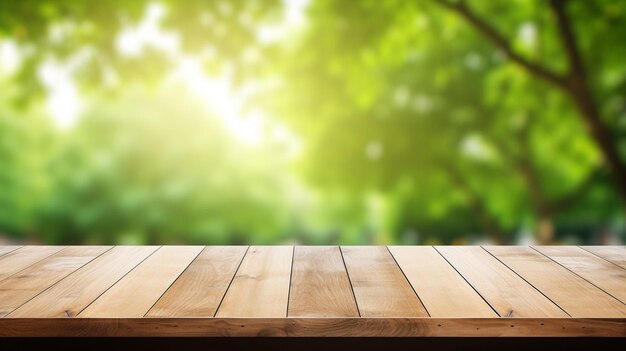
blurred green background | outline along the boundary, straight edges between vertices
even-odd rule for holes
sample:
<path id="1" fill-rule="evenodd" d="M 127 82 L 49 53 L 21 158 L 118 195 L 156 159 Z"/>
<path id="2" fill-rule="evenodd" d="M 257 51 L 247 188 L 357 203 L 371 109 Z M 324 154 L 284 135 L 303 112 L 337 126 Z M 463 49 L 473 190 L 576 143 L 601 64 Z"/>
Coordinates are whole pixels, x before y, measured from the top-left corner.
<path id="1" fill-rule="evenodd" d="M 609 0 L 482 1 L 436 0 L 412 1 L 270 0 L 156 1 L 4 0 L 0 2 L 0 242 L 159 244 L 272 244 L 277 243 L 332 244 L 615 243 L 626 242 L 626 2 Z"/>

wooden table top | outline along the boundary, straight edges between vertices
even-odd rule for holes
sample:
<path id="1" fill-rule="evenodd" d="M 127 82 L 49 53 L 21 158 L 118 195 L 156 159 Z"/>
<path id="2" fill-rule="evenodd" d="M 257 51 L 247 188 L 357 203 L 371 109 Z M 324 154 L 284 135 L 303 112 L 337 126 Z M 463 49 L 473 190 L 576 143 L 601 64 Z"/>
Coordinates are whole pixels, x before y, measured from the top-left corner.
<path id="1" fill-rule="evenodd" d="M 167 246 L 0 246 L 0 318 L 0 336 L 388 336 L 626 336 L 626 247 L 622 246 L 464 246 Z"/>

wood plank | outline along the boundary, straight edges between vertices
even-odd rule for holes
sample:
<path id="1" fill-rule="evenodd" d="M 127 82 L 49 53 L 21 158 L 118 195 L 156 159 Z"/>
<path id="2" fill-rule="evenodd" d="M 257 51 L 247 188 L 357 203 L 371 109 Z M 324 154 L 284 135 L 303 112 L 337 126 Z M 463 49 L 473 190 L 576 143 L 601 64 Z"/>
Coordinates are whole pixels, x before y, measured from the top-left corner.
<path id="1" fill-rule="evenodd" d="M 573 317 L 626 317 L 626 306 L 616 299 L 538 252 L 529 247 L 515 246 L 489 246 L 484 248 L 490 252 L 506 265 L 513 270 Z"/>
<path id="2" fill-rule="evenodd" d="M 538 247 L 551 252 L 555 259 L 531 247 L 274 247 L 226 247 L 116 247 L 111 249 L 88 247 L 66 247 L 34 262 L 0 282 L 0 315 L 10 313 L 0 320 L 0 336 L 272 336 L 488 336 L 603 336 L 626 337 L 626 306 L 598 284 L 603 283 L 617 291 L 624 278 L 617 273 L 626 270 L 608 259 L 619 260 L 622 247 L 598 248 L 603 257 L 579 247 Z M 14 261 L 24 265 L 25 254 L 16 255 L 23 247 L 0 256 L 6 266 Z M 494 310 L 503 315 L 522 318 L 499 318 Z M 46 318 L 77 316 L 84 318 Z"/>
<path id="3" fill-rule="evenodd" d="M 618 299 L 623 303 L 626 303 L 626 270 L 623 269 L 597 256 L 578 247 L 568 246 L 535 246 L 534 248 L 580 276 Z"/>
<path id="4" fill-rule="evenodd" d="M 622 246 L 582 246 L 583 249 L 590 252 L 623 268 L 626 269 L 626 247 Z"/>
<path id="5" fill-rule="evenodd" d="M 0 282 L 0 317 L 5 316 L 35 296 L 105 252 L 112 248 L 109 246 L 81 246 L 79 247 L 69 247 L 54 254 L 38 262 Z"/>
<path id="6" fill-rule="evenodd" d="M 145 317 L 213 317 L 247 250 L 248 246 L 214 246 L 205 248 L 200 254 L 165 293 Z"/>
<path id="7" fill-rule="evenodd" d="M 341 248 L 349 276 L 351 281 L 359 310 L 362 317 L 428 317 L 427 312 L 386 247 L 380 246 L 342 246 Z"/>
<path id="8" fill-rule="evenodd" d="M 91 317 L 104 318 L 109 317 L 124 318 L 143 317 L 154 304 L 199 254 L 203 247 L 199 246 L 166 246 L 161 248 L 141 263 L 81 312 L 78 317 Z"/>
<path id="9" fill-rule="evenodd" d="M 501 263 L 482 248 L 478 246 L 437 246 L 436 248 L 496 311 L 500 316 L 507 317 L 567 317 L 566 313 L 508 268 Z"/>
<path id="10" fill-rule="evenodd" d="M 288 312 L 288 317 L 358 317 L 359 315 L 353 293 L 343 261 L 340 250 L 338 246 L 295 246 Z"/>
<path id="11" fill-rule="evenodd" d="M 155 246 L 118 246 L 110 250 L 76 271 L 58 283 L 37 296 L 11 313 L 6 317 L 74 317 L 143 260 L 159 248 Z"/>
<path id="12" fill-rule="evenodd" d="M 293 246 L 253 246 L 250 247 L 217 312 L 216 317 L 286 317 L 288 300 L 293 250 Z"/>
<path id="13" fill-rule="evenodd" d="M 351 318 L 143 318 L 120 319 L 100 318 L 5 319 L 0 318 L 0 336 L 32 337 L 36 336 L 59 337 L 253 337 L 257 336 L 292 337 L 421 337 L 429 336 L 440 337 L 572 337 L 626 337 L 626 319 L 542 318 Z M 512 341 L 503 341 L 504 345 Z"/>
<path id="14" fill-rule="evenodd" d="M 26 246 L 8 253 L 0 257 L 0 281 L 1 281 L 18 272 L 43 259 L 62 250 L 65 247 L 59 246 Z"/>
<path id="15" fill-rule="evenodd" d="M 0 246 L 0 256 L 4 255 L 8 253 L 16 250 L 20 248 L 22 246 Z"/>
<path id="16" fill-rule="evenodd" d="M 389 249 L 402 270 L 428 311 L 431 317 L 499 317 L 494 311 L 483 299 L 463 278 L 432 246 L 390 246 Z"/>

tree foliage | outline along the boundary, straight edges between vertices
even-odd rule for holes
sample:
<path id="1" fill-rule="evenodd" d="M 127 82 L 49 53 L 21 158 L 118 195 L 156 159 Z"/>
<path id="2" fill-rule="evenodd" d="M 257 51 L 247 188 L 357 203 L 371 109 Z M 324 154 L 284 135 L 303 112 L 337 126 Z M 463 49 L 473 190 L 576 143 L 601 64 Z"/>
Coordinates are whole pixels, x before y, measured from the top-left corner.
<path id="1" fill-rule="evenodd" d="M 127 53 L 119 52 L 120 36 L 147 17 L 151 2 L 5 1 L 0 6 L 0 35 L 16 41 L 26 52 L 21 68 L 10 84 L 17 98 L 4 103 L 6 113 L 0 120 L 0 158 L 7 166 L 0 173 L 6 185 L 0 195 L 8 210 L 0 218 L 0 230 L 25 235 L 31 231 L 51 242 L 274 242 L 291 238 L 310 243 L 433 242 L 461 242 L 485 237 L 494 242 L 511 242 L 530 232 L 541 243 L 570 238 L 586 242 L 606 240 L 604 235 L 623 236 L 626 193 L 626 67 L 625 58 L 626 6 L 615 1 L 470 1 L 436 0 L 415 2 L 313 0 L 307 5 L 303 24 L 274 40 L 262 40 L 261 35 L 289 12 L 290 1 L 160 1 L 167 10 L 159 21 L 161 30 L 178 39 L 175 50 L 152 45 Z M 202 112 L 203 102 L 180 98 L 184 87 L 164 88 L 170 70 L 188 56 L 197 59 L 209 75 L 227 75 L 237 87 L 255 87 L 245 100 L 246 110 L 259 110 L 296 134 L 302 147 L 295 159 L 271 142 L 249 149 L 236 142 L 212 111 Z M 38 67 L 48 59 L 70 60 L 83 50 L 90 52 L 74 76 L 91 100 L 78 125 L 59 137 L 39 111 L 17 119 L 15 111 L 32 111 L 38 100 Z M 32 186 L 18 179 L 30 166 L 40 175 Z M 39 140 L 18 151 L 19 135 Z M 110 71 L 121 79 L 114 89 L 105 84 Z M 34 188 L 32 200 L 19 200 L 27 192 Z M 42 139 L 53 146 L 41 151 Z"/>

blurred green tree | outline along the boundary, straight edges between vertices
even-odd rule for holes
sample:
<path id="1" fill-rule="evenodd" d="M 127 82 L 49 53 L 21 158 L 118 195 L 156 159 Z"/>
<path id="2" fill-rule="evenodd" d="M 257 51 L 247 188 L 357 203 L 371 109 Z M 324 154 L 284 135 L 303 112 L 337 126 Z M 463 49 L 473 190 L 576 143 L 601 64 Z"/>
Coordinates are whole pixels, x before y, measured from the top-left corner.
<path id="1" fill-rule="evenodd" d="M 257 42 L 257 31 L 261 25 L 276 20 L 281 8 L 279 0 L 256 1 L 216 1 L 188 0 L 183 3 L 178 1 L 166 1 L 138 0 L 129 2 L 116 0 L 99 2 L 84 0 L 9 0 L 0 2 L 0 37 L 9 38 L 25 49 L 19 74 L 15 79 L 20 82 L 20 94 L 18 98 L 29 100 L 41 92 L 41 84 L 37 77 L 39 65 L 47 60 L 67 61 L 76 58 L 79 63 L 74 76 L 84 89 L 102 89 L 112 73 L 122 82 L 158 82 L 171 64 L 179 58 L 170 51 L 177 50 L 202 56 L 207 71 L 216 72 L 227 67 L 231 68 L 238 80 L 244 79 L 251 56 L 261 55 L 264 47 Z M 163 34 L 170 35 L 167 43 L 159 42 L 159 38 L 147 43 L 125 42 L 119 37 L 130 31 L 151 30 L 141 27 L 143 21 L 159 24 Z"/>
<path id="2" fill-rule="evenodd" d="M 280 91 L 269 91 L 262 99 L 310 142 L 305 173 L 317 181 L 390 189 L 409 177 L 416 184 L 431 186 L 438 183 L 439 188 L 421 202 L 450 203 L 439 220 L 450 218 L 460 197 L 474 217 L 467 218 L 466 229 L 478 225 L 497 242 L 505 241 L 520 224 L 528 220 L 542 243 L 553 241 L 556 216 L 565 227 L 578 206 L 603 208 L 595 214 L 603 220 L 623 216 L 623 206 L 610 191 L 609 178 L 621 189 L 621 156 L 617 157 L 620 129 L 618 109 L 606 113 L 609 118 L 600 118 L 596 111 L 582 111 L 576 95 L 571 104 L 572 87 L 562 81 L 582 79 L 579 66 L 563 77 L 550 72 L 571 63 L 570 52 L 563 53 L 556 46 L 562 39 L 566 18 L 561 18 L 564 4 L 554 2 L 548 7 L 523 1 L 504 6 L 491 2 L 480 2 L 484 13 L 498 13 L 502 26 L 511 31 L 518 29 L 520 38 L 507 40 L 475 16 L 466 2 L 443 3 L 455 13 L 442 12 L 438 7 L 422 3 L 364 1 L 350 4 L 333 1 L 316 1 L 310 11 L 311 25 L 303 39 L 282 52 L 282 76 L 289 77 Z M 588 38 L 602 38 L 603 47 L 619 46 L 619 38 L 606 26 L 622 14 L 612 4 L 604 3 L 577 10 L 577 21 L 593 20 L 597 25 L 581 34 L 583 44 L 596 45 Z M 623 90 L 624 76 L 611 52 L 598 57 L 606 66 L 593 65 L 594 77 L 611 76 L 620 83 L 605 88 L 601 82 L 585 78 L 584 84 L 596 85 L 609 109 Z M 480 30 L 471 32 L 455 16 L 461 11 Z M 526 57 L 539 56 L 551 67 L 546 68 Z M 556 21 L 543 20 L 549 8 L 555 13 Z M 587 103 L 594 104 L 591 92 L 586 92 Z M 584 53 L 597 54 L 592 47 L 584 47 Z M 484 39 L 484 35 L 498 45 L 495 49 Z M 458 196 L 445 196 L 453 188 Z M 428 181 L 428 177 L 439 177 L 439 181 Z M 591 122 L 591 134 L 584 132 Z M 606 168 L 613 174 L 607 178 Z"/>
<path id="3" fill-rule="evenodd" d="M 0 185 L 0 202 L 9 209 L 0 214 L 0 230 L 46 233 L 50 242 L 99 241 L 108 234 L 121 242 L 247 242 L 259 237 L 264 243 L 294 237 L 305 242 L 449 242 L 470 236 L 471 241 L 486 233 L 493 242 L 511 242 L 527 230 L 534 232 L 538 241 L 545 244 L 572 232 L 581 240 L 601 240 L 582 236 L 601 233 L 606 225 L 616 225 L 623 235 L 626 189 L 626 119 L 625 4 L 608 0 L 584 1 L 511 2 L 434 0 L 429 2 L 315 0 L 308 5 L 303 28 L 268 43 L 259 33 L 285 13 L 286 1 L 109 1 L 99 3 L 63 0 L 11 0 L 0 2 L 0 37 L 16 41 L 23 52 L 19 73 L 9 84 L 14 92 L 0 103 Z M 315 187 L 314 201 L 290 187 L 289 171 L 281 152 L 264 146 L 253 152 L 237 145 L 213 118 L 199 118 L 200 103 L 174 99 L 179 89 L 149 93 L 145 85 L 160 87 L 167 72 L 185 56 L 196 57 L 210 74 L 228 72 L 235 83 L 274 82 L 267 87 L 253 92 L 249 105 L 263 109 L 295 131 L 304 146 L 296 161 L 296 172 Z M 39 67 L 50 59 L 70 61 L 83 58 L 73 77 L 95 96 L 79 125 L 59 136 L 33 108 L 40 100 Z M 164 43 L 130 44 L 119 38 L 151 19 L 158 22 Z M 219 187 L 211 181 L 214 167 L 222 169 L 227 179 Z M 112 73 L 122 81 L 111 89 L 106 83 Z M 25 179 L 18 176 L 27 172 L 44 176 Z"/>
<path id="4" fill-rule="evenodd" d="M 250 148 L 235 141 L 218 118 L 198 99 L 168 99 L 176 92 L 178 97 L 185 87 L 169 87 L 150 92 L 136 87 L 111 104 L 107 99 L 96 99 L 76 126 L 70 130 L 49 163 L 47 171 L 52 182 L 51 192 L 39 208 L 40 227 L 48 242 L 101 242 L 105 237 L 107 241 L 127 243 L 221 243 L 226 241 L 239 244 L 254 242 L 269 243 L 284 240 L 289 222 L 289 195 L 283 185 L 285 181 L 284 163 L 279 156 L 280 152 L 269 147 Z"/>
<path id="5" fill-rule="evenodd" d="M 0 235 L 23 235 L 37 231 L 35 212 L 39 201 L 41 201 L 48 185 L 48 180 L 44 172 L 45 162 L 45 150 L 49 149 L 53 141 L 50 131 L 50 124 L 42 110 L 32 106 L 26 111 L 22 110 L 16 110 L 12 103 L 12 96 L 16 94 L 15 89 L 5 81 L 0 80 L 0 134 Z"/>

